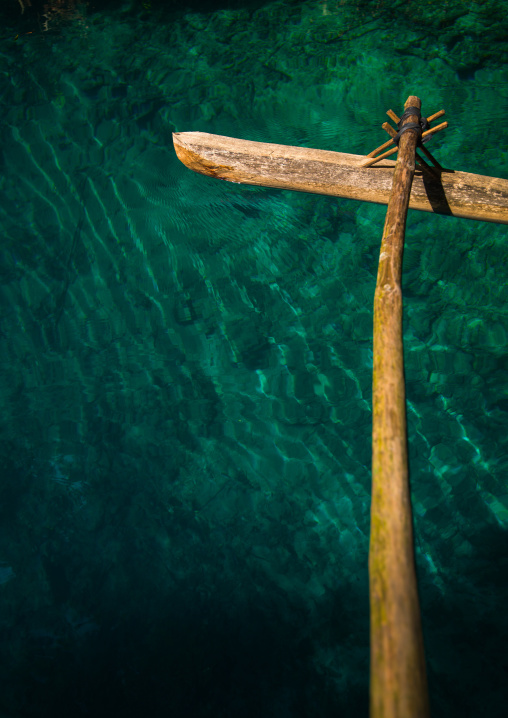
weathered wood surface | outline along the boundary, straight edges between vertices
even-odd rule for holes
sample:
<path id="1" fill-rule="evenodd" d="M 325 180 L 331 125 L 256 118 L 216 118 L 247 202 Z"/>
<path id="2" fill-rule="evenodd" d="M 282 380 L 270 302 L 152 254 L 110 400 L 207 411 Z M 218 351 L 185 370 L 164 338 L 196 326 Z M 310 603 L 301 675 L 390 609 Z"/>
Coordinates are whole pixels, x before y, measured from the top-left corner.
<path id="1" fill-rule="evenodd" d="M 372 168 L 360 168 L 366 156 L 329 151 L 250 141 L 199 132 L 173 133 L 174 146 L 179 159 L 189 168 L 199 173 L 227 181 L 349 198 L 388 205 L 395 162 L 385 159 Z M 436 171 L 435 176 L 416 170 L 409 203 L 410 208 L 435 213 L 508 224 L 508 180 L 456 171 Z"/>
<path id="2" fill-rule="evenodd" d="M 414 556 L 413 531 L 408 469 L 405 395 L 403 356 L 401 275 L 406 220 L 415 167 L 416 130 L 408 130 L 400 138 L 398 158 L 393 177 L 393 187 L 388 206 L 381 246 L 374 302 L 372 478 L 371 523 L 369 558 L 371 673 L 370 686 L 370 718 L 428 718 L 429 711 L 424 652 Z M 406 102 L 405 107 L 422 107 L 419 98 L 412 96 Z M 412 114 L 403 124 L 418 122 L 418 117 Z"/>

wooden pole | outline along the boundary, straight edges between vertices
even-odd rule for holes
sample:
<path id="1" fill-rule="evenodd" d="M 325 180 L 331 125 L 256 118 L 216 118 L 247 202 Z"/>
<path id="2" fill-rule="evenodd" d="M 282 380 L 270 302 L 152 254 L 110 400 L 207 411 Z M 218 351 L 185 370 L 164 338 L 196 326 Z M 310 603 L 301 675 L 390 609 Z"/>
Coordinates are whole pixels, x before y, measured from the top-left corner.
<path id="1" fill-rule="evenodd" d="M 415 152 L 418 136 L 417 130 L 408 130 L 401 136 L 382 240 L 374 304 L 373 440 L 371 526 L 369 557 L 371 671 L 370 686 L 370 718 L 428 718 L 429 710 L 424 651 L 414 555 L 412 519 L 408 471 L 402 329 L 401 271 L 406 219 L 415 167 Z M 420 98 L 410 96 L 404 107 L 421 107 Z M 407 117 L 406 123 L 418 122 L 418 116 Z"/>

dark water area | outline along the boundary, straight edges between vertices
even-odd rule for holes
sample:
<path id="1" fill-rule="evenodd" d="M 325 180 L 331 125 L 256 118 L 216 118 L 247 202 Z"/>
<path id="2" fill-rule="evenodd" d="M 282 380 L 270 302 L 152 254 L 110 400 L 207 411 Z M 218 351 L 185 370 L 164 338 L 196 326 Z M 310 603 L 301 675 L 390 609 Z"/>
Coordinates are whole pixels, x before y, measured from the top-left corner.
<path id="1" fill-rule="evenodd" d="M 322 718 L 368 715 L 369 629 L 367 560 L 369 527 L 372 345 L 372 305 L 385 207 L 365 203 L 219 182 L 190 172 L 175 157 L 171 133 L 196 130 L 262 141 L 365 154 L 387 139 L 380 125 L 414 93 L 422 98 L 424 115 L 445 109 L 449 127 L 428 146 L 444 166 L 508 179 L 508 2 L 403 2 L 322 0 L 303 2 L 47 2 L 4 0 L 0 13 L 0 129 L 0 718 L 87 716 Z M 505 716 L 508 696 L 507 620 L 508 439 L 508 230 L 506 226 L 409 211 L 403 276 L 406 379 L 416 551 L 433 717 Z"/>

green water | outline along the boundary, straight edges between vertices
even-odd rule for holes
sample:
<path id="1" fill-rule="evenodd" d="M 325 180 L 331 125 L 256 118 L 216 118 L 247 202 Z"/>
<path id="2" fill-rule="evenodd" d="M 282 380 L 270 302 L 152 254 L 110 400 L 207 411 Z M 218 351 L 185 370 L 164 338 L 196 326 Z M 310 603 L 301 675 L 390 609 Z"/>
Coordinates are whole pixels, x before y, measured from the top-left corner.
<path id="1" fill-rule="evenodd" d="M 449 127 L 428 146 L 444 166 L 508 179 L 508 2 L 309 2 L 166 4 L 154 2 L 109 3 L 101 12 L 91 4 L 55 3 L 52 13 L 41 5 L 4 0 L 1 34 L 0 319 L 0 714 L 4 717 L 94 716 L 319 718 L 368 715 L 368 599 L 367 566 L 370 494 L 372 303 L 385 207 L 350 201 L 222 183 L 192 173 L 175 158 L 171 132 L 197 130 L 257 140 L 365 154 L 387 138 L 380 126 L 389 107 L 399 114 L 408 95 L 422 97 L 424 115 L 445 109 Z M 505 716 L 507 695 L 507 586 L 508 229 L 504 226 L 409 211 L 404 262 L 405 349 L 409 437 L 417 557 L 432 709 L 434 717 Z"/>

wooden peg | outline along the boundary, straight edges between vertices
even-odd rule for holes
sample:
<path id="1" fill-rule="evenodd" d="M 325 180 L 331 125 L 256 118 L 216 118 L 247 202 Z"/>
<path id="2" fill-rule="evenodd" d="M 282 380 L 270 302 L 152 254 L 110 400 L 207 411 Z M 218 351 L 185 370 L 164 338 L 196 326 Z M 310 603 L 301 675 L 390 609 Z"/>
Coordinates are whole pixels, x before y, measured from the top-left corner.
<path id="1" fill-rule="evenodd" d="M 434 165 L 437 168 L 442 170 L 443 168 L 441 164 L 438 161 L 423 144 L 417 149 L 421 150 Z"/>
<path id="2" fill-rule="evenodd" d="M 400 122 L 400 119 L 391 109 L 386 112 L 386 113 L 390 118 L 391 119 L 397 124 Z"/>
<path id="3" fill-rule="evenodd" d="M 397 152 L 398 151 L 398 147 L 396 147 L 362 164 L 361 167 L 366 168 L 366 167 L 370 167 L 372 166 L 381 160 Z"/>
<path id="4" fill-rule="evenodd" d="M 393 140 L 391 139 L 386 142 L 368 154 L 367 157 L 373 157 L 379 152 L 393 144 Z M 382 128 L 386 130 L 391 136 L 393 138 L 398 132 L 387 122 L 382 125 Z"/>

